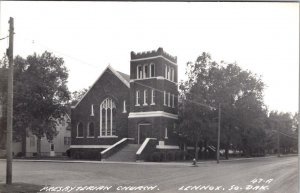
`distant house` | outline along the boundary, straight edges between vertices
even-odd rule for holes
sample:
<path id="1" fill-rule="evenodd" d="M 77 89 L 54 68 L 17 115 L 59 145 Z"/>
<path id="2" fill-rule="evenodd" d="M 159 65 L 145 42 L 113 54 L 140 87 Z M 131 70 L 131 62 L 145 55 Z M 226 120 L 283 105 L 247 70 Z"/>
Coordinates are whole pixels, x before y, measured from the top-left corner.
<path id="1" fill-rule="evenodd" d="M 41 140 L 41 156 L 60 156 L 65 155 L 66 151 L 70 148 L 71 138 L 70 122 L 70 118 L 66 113 L 63 120 L 59 121 L 57 119 L 57 125 L 56 129 L 58 133 L 57 136 L 55 136 L 53 140 L 49 142 L 45 136 Z M 34 134 L 33 136 L 30 131 L 28 133 L 28 137 L 26 137 L 26 157 L 28 157 L 35 156 L 37 152 L 37 138 Z"/>
<path id="2" fill-rule="evenodd" d="M 53 140 L 49 142 L 45 136 L 41 140 L 41 156 L 61 156 L 66 154 L 66 152 L 70 147 L 71 134 L 70 127 L 70 117 L 67 115 L 65 115 L 63 120 L 59 121 L 57 121 L 58 123 L 56 129 L 58 133 L 57 136 L 55 136 Z M 25 157 L 31 157 L 36 156 L 37 152 L 37 137 L 31 133 L 29 129 L 27 129 L 27 133 L 25 147 Z M 13 142 L 13 154 L 16 156 L 22 152 L 22 142 Z"/>

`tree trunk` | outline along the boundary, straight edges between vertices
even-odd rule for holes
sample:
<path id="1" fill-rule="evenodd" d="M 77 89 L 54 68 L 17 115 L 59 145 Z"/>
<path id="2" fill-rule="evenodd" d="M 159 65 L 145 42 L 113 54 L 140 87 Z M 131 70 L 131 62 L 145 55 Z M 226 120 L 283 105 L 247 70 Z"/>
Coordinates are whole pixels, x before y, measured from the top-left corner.
<path id="1" fill-rule="evenodd" d="M 37 158 L 40 158 L 41 156 L 41 138 L 39 135 L 37 138 Z"/>
<path id="2" fill-rule="evenodd" d="M 229 145 L 230 147 L 229 143 L 230 145 L 229 141 L 227 141 L 225 147 L 225 159 L 227 159 L 228 161 L 229 157 Z"/>
<path id="3" fill-rule="evenodd" d="M 208 158 L 207 151 L 207 140 L 205 140 L 204 143 L 204 150 L 203 155 L 204 153 L 204 159 L 206 160 Z"/>
<path id="4" fill-rule="evenodd" d="M 22 141 L 21 139 L 22 149 L 22 156 L 26 157 L 26 133 L 22 135 Z"/>
<path id="5" fill-rule="evenodd" d="M 198 138 L 195 143 L 195 158 L 197 162 L 198 159 Z"/>
<path id="6" fill-rule="evenodd" d="M 184 145 L 184 149 L 183 160 L 186 160 L 186 158 L 187 146 L 185 142 Z"/>

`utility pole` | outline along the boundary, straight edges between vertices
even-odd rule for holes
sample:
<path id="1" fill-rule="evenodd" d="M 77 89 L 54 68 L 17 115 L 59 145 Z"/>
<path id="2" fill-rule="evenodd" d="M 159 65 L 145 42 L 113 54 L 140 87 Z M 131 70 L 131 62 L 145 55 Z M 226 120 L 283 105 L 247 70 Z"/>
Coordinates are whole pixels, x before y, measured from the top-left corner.
<path id="1" fill-rule="evenodd" d="M 8 90 L 7 95 L 8 93 L 7 106 L 7 129 L 6 150 L 7 161 L 6 180 L 6 184 L 12 184 L 12 137 L 13 117 L 13 46 L 14 26 L 14 19 L 10 16 L 9 23 L 10 24 L 9 31 L 9 47 L 7 51 L 8 59 L 9 59 L 8 80 Z"/>
<path id="2" fill-rule="evenodd" d="M 277 128 L 277 157 L 280 157 L 280 137 L 279 128 Z"/>
<path id="3" fill-rule="evenodd" d="M 221 123 L 221 103 L 219 103 L 219 107 L 218 112 L 219 110 L 218 115 L 218 132 L 217 147 L 217 163 L 219 163 L 220 149 L 220 137 Z"/>

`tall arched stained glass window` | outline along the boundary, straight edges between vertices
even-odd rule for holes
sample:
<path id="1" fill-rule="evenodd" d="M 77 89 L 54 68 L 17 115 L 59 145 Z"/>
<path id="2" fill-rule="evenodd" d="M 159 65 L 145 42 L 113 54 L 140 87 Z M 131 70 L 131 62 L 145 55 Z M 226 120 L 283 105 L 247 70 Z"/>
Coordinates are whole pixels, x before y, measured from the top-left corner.
<path id="1" fill-rule="evenodd" d="M 115 125 L 116 117 L 116 106 L 113 100 L 109 98 L 107 98 L 101 103 L 100 108 L 100 123 L 101 121 L 100 128 L 100 135 L 103 136 L 112 136 L 116 135 L 116 123 Z"/>

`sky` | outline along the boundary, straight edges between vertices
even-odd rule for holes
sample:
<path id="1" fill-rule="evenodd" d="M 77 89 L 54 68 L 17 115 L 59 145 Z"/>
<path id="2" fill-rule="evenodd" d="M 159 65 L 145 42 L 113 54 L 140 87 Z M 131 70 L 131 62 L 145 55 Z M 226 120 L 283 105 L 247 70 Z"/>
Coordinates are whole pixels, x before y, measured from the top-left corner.
<path id="1" fill-rule="evenodd" d="M 219 62 L 223 60 L 228 63 L 235 62 L 244 69 L 248 69 L 262 78 L 263 82 L 267 85 L 264 92 L 264 100 L 269 110 L 276 110 L 286 112 L 298 112 L 299 76 L 299 3 L 211 2 L 76 2 L 42 2 L 0 1 L 1 5 L 0 20 L 0 38 L 8 35 L 8 23 L 9 17 L 13 17 L 15 21 L 14 55 L 25 57 L 35 52 L 40 54 L 47 50 L 53 52 L 55 56 L 63 57 L 69 72 L 68 85 L 70 92 L 90 87 L 109 64 L 116 70 L 129 74 L 131 51 L 138 52 L 156 50 L 161 47 L 170 54 L 178 57 L 179 80 L 185 79 L 185 66 L 188 61 L 194 61 L 203 51 L 211 54 L 213 60 Z M 0 57 L 8 46 L 8 39 L 0 41 Z"/>

